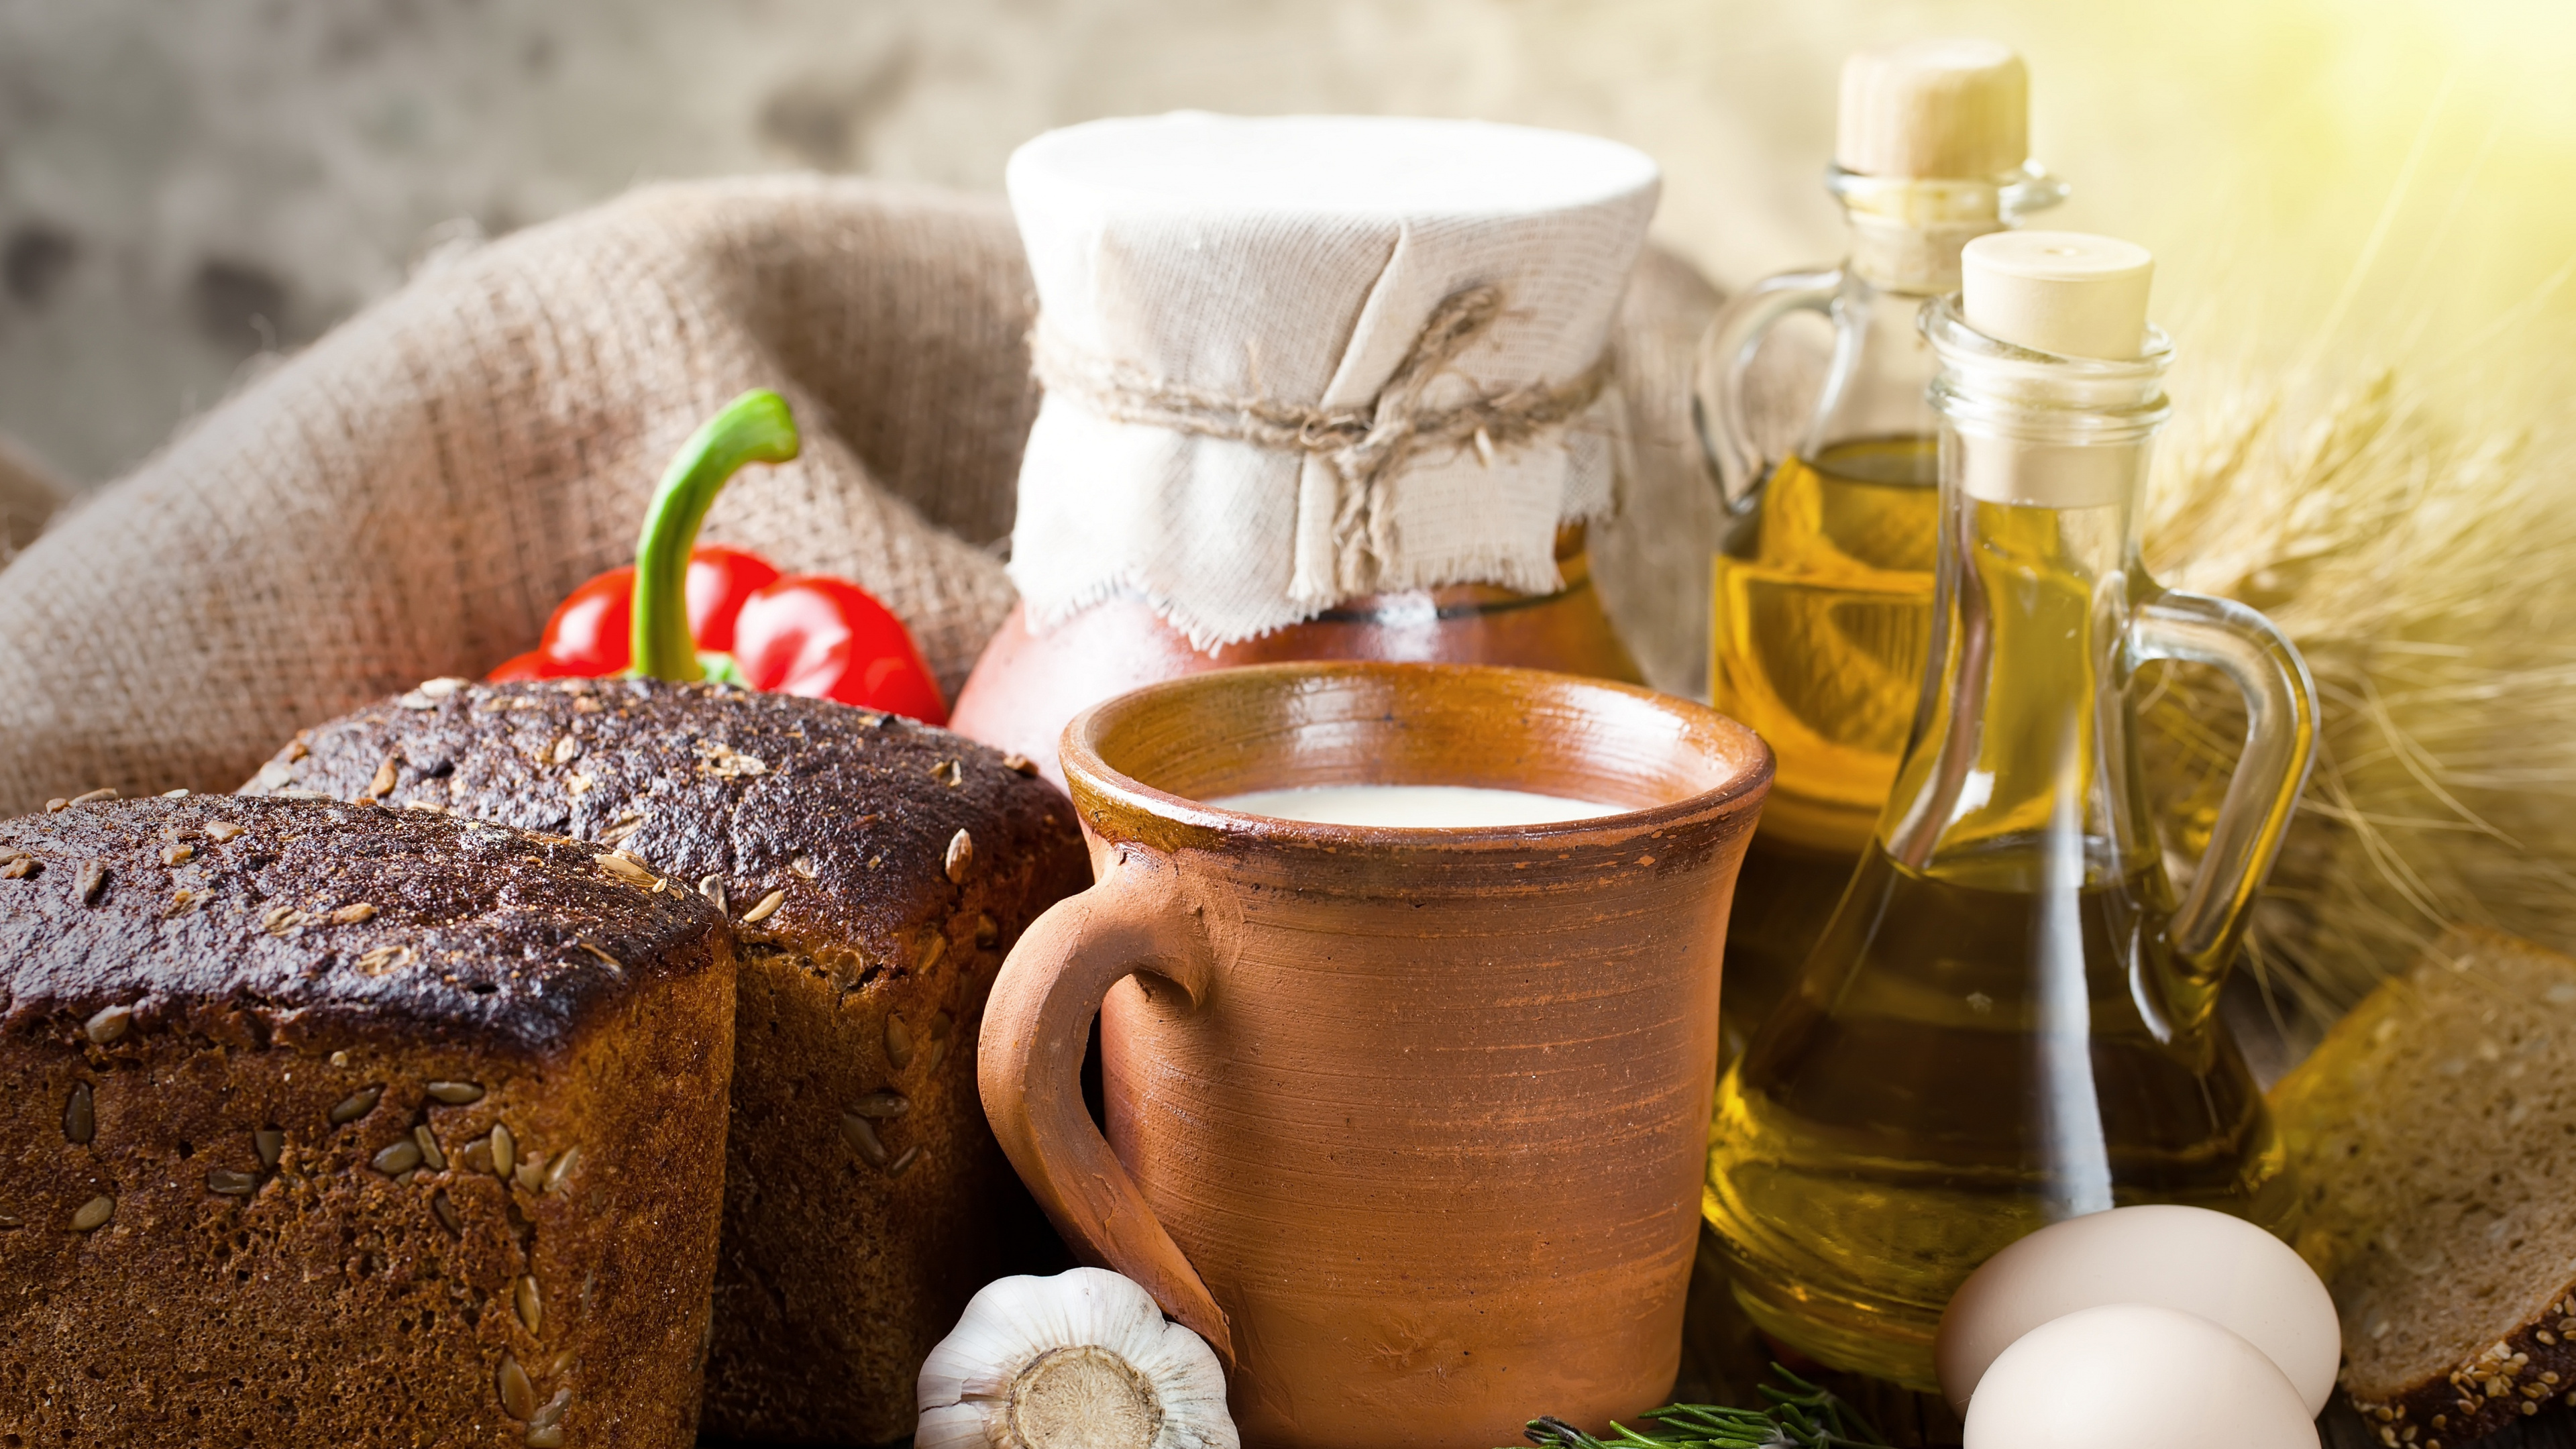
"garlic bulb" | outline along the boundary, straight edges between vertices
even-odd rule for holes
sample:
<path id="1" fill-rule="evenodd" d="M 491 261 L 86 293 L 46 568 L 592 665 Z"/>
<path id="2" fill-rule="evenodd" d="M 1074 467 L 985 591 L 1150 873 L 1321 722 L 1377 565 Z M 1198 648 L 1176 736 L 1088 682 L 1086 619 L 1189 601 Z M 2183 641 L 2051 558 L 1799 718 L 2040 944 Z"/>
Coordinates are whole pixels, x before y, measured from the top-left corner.
<path id="1" fill-rule="evenodd" d="M 1166 1320 L 1151 1296 L 1124 1276 L 1100 1269 L 1077 1268 L 1051 1278 L 1016 1276 L 990 1283 L 973 1298 L 955 1330 L 930 1353 L 918 1377 L 916 1449 L 1239 1449 L 1240 1440 L 1227 1411 L 1225 1378 L 1213 1352 L 1192 1331 Z"/>

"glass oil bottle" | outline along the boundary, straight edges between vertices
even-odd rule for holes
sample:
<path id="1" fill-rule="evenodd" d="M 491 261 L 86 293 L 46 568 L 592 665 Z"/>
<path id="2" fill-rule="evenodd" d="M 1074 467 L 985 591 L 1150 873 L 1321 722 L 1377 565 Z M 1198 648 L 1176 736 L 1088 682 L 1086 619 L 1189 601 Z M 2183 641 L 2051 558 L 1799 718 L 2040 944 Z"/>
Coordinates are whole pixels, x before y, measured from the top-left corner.
<path id="1" fill-rule="evenodd" d="M 1894 786 L 1853 880 L 1795 981 L 1719 1085 L 1704 1208 L 1724 1242 L 1738 1299 L 1764 1331 L 1830 1365 L 1931 1389 L 1933 1336 L 1950 1293 L 1986 1256 L 2049 1221 L 2140 1201 L 2196 1203 L 2286 1231 L 2296 1198 L 2258 1090 L 2214 1008 L 2250 902 L 2293 810 L 2313 750 L 2314 693 L 2302 661 L 2268 621 L 2242 605 L 2161 589 L 2142 569 L 2136 533 L 2149 441 L 2168 411 L 2161 384 L 2170 348 L 2144 321 L 2148 254 L 2123 242 L 2065 233 L 2006 232 L 1966 247 L 1963 293 L 1928 304 L 1920 327 L 1940 362 L 1932 397 L 1940 415 L 1936 598 L 1920 700 Z M 2249 724 L 2242 754 L 2189 889 L 2177 900 L 2146 816 L 2129 683 L 2142 663 L 2161 658 L 2213 665 L 2245 695 Z"/>
<path id="2" fill-rule="evenodd" d="M 1843 70 L 1836 160 L 1827 182 L 1849 217 L 1853 250 L 1840 268 L 1771 277 L 1749 289 L 1710 328 L 1699 365 L 1697 416 L 1734 525 L 1713 564 L 1712 701 L 1756 729 L 1774 747 L 1778 772 L 1739 890 L 1728 941 L 1724 1015 L 1730 1056 L 1788 983 L 1850 876 L 1888 789 L 1915 705 L 1930 619 L 1935 525 L 1935 422 L 1926 399 L 1934 358 L 1913 327 L 1922 302 L 1958 286 L 1960 247 L 2062 197 L 2064 188 L 2026 160 L 2026 71 L 2012 50 L 1985 41 L 1921 41 L 1851 56 Z M 1833 326 L 1833 353 L 1813 412 L 1791 456 L 1770 462 L 1755 439 L 1746 388 L 1749 366 L 1772 327 L 1800 311 L 1822 314 Z"/>

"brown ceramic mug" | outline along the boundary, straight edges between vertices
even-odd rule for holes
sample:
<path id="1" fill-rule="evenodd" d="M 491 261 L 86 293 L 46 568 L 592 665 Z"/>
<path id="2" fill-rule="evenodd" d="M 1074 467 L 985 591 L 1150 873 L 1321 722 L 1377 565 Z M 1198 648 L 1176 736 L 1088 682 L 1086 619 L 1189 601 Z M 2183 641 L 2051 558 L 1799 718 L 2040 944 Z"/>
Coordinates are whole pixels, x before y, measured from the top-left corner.
<path id="1" fill-rule="evenodd" d="M 1062 758 L 1100 879 L 1035 922 L 1002 968 L 979 1038 L 981 1095 L 1003 1148 L 1077 1253 L 1133 1277 L 1228 1361 L 1233 1411 L 1247 1445 L 1488 1449 L 1543 1412 L 1594 1426 L 1660 1403 L 1676 1376 L 1717 1056 L 1720 956 L 1733 880 L 1773 771 L 1769 750 L 1746 728 L 1699 705 L 1629 686 L 1528 670 L 1430 664 L 1304 663 L 1225 670 L 1155 684 L 1089 709 L 1065 730 Z M 1558 824 L 1463 829 L 1377 828 L 1286 822 L 1200 803 L 1254 790 L 1362 783 L 1494 786 L 1605 802 L 1630 812 Z M 1093 1015 L 1101 1017 L 1108 1141 L 1092 1123 L 1078 1081 Z"/>

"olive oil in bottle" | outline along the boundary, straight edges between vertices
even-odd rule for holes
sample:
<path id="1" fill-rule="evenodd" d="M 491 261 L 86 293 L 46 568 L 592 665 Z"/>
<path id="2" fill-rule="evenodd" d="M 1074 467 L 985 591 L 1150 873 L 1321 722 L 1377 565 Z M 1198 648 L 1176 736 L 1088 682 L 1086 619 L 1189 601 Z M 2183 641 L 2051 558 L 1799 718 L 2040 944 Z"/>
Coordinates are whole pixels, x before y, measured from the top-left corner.
<path id="1" fill-rule="evenodd" d="M 2285 1229 L 2297 1201 L 2260 1095 L 2214 1007 L 2249 904 L 2293 810 L 2313 746 L 2314 693 L 2298 655 L 2261 616 L 2232 603 L 2162 590 L 2144 571 L 2133 534 L 2149 439 L 2167 412 L 2160 382 L 2170 349 L 2144 324 L 2148 256 L 2129 244 L 2060 232 L 1989 235 L 1965 249 L 1965 294 L 1930 303 L 1922 327 L 1943 361 L 1933 394 L 1942 412 L 1936 592 L 1919 705 L 1886 807 L 1821 940 L 1719 1085 L 1703 1209 L 1725 1244 L 1737 1299 L 1764 1331 L 1830 1365 L 1931 1389 L 1933 1337 L 1950 1294 L 1990 1254 L 2046 1222 L 2139 1201 L 2193 1203 Z M 2128 685 L 2141 661 L 2184 657 L 2217 667 L 2245 694 L 2246 745 L 2187 897 L 2175 899 L 2145 806 Z"/>
<path id="2" fill-rule="evenodd" d="M 2005 840 L 1993 852 L 2002 877 L 1982 881 L 1976 860 L 1949 861 L 1939 875 L 1907 867 L 1880 849 L 1865 856 L 1851 894 L 1872 911 L 1840 915 L 1817 954 L 1841 963 L 1836 979 L 1790 995 L 1719 1091 L 1705 1209 L 1735 1236 L 1736 1282 L 1756 1322 L 1821 1359 L 1929 1388 L 1930 1340 L 1949 1297 L 1969 1270 L 2018 1238 L 2052 1221 L 2133 1201 L 2180 1202 L 2238 1213 L 2277 1228 L 2289 1213 L 2288 1179 L 2256 1085 L 2223 1033 L 2165 1034 L 2171 1003 L 2140 1004 L 2132 988 L 2169 980 L 2160 880 L 2150 873 L 2037 887 L 2014 870 L 2037 843 Z"/>
<path id="3" fill-rule="evenodd" d="M 1741 549 L 1719 555 L 1714 566 L 1720 707 L 1760 732 L 1775 752 L 1777 774 L 1803 786 L 1782 805 L 1800 816 L 1772 833 L 1816 846 L 1858 845 L 1883 803 L 1914 712 L 1928 630 L 1935 524 L 1936 441 L 1928 435 L 1859 438 L 1823 446 L 1812 461 L 1794 455 L 1777 465 L 1766 482 L 1757 517 Z"/>
<path id="4" fill-rule="evenodd" d="M 1717 707 L 1755 727 L 1775 750 L 1776 779 L 1744 871 L 1729 934 L 1724 1012 L 1730 1054 L 1785 987 L 1852 873 L 1893 778 L 1920 688 L 1933 585 L 1937 424 L 1926 397 L 1936 362 L 1913 325 L 1922 301 L 1958 286 L 1961 246 L 2061 197 L 2063 188 L 2027 160 L 2025 69 L 2009 48 L 1978 41 L 1926 41 L 1854 55 L 1844 67 L 1836 158 L 1827 182 L 1851 221 L 1852 252 L 1840 268 L 1772 277 L 1747 290 L 1712 326 L 1700 358 L 1698 416 L 1735 525 L 1713 563 L 1712 698 Z M 1745 399 L 1746 372 L 1772 326 L 1802 310 L 1824 316 L 1834 329 L 1834 355 L 1801 440 L 1788 457 L 1769 460 L 1753 437 Z"/>

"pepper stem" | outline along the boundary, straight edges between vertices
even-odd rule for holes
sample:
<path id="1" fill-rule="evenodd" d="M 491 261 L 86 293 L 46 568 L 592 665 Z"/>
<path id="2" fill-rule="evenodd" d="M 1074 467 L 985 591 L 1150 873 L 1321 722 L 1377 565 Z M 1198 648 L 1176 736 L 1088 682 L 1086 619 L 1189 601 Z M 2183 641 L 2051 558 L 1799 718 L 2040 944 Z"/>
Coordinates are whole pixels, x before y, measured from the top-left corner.
<path id="1" fill-rule="evenodd" d="M 735 399 L 687 440 L 656 487 L 639 537 L 631 614 L 632 674 L 674 681 L 696 681 L 706 677 L 689 625 L 685 592 L 689 561 L 704 514 L 728 480 L 747 462 L 785 462 L 799 455 L 799 437 L 785 400 L 773 390 L 754 389 Z"/>

